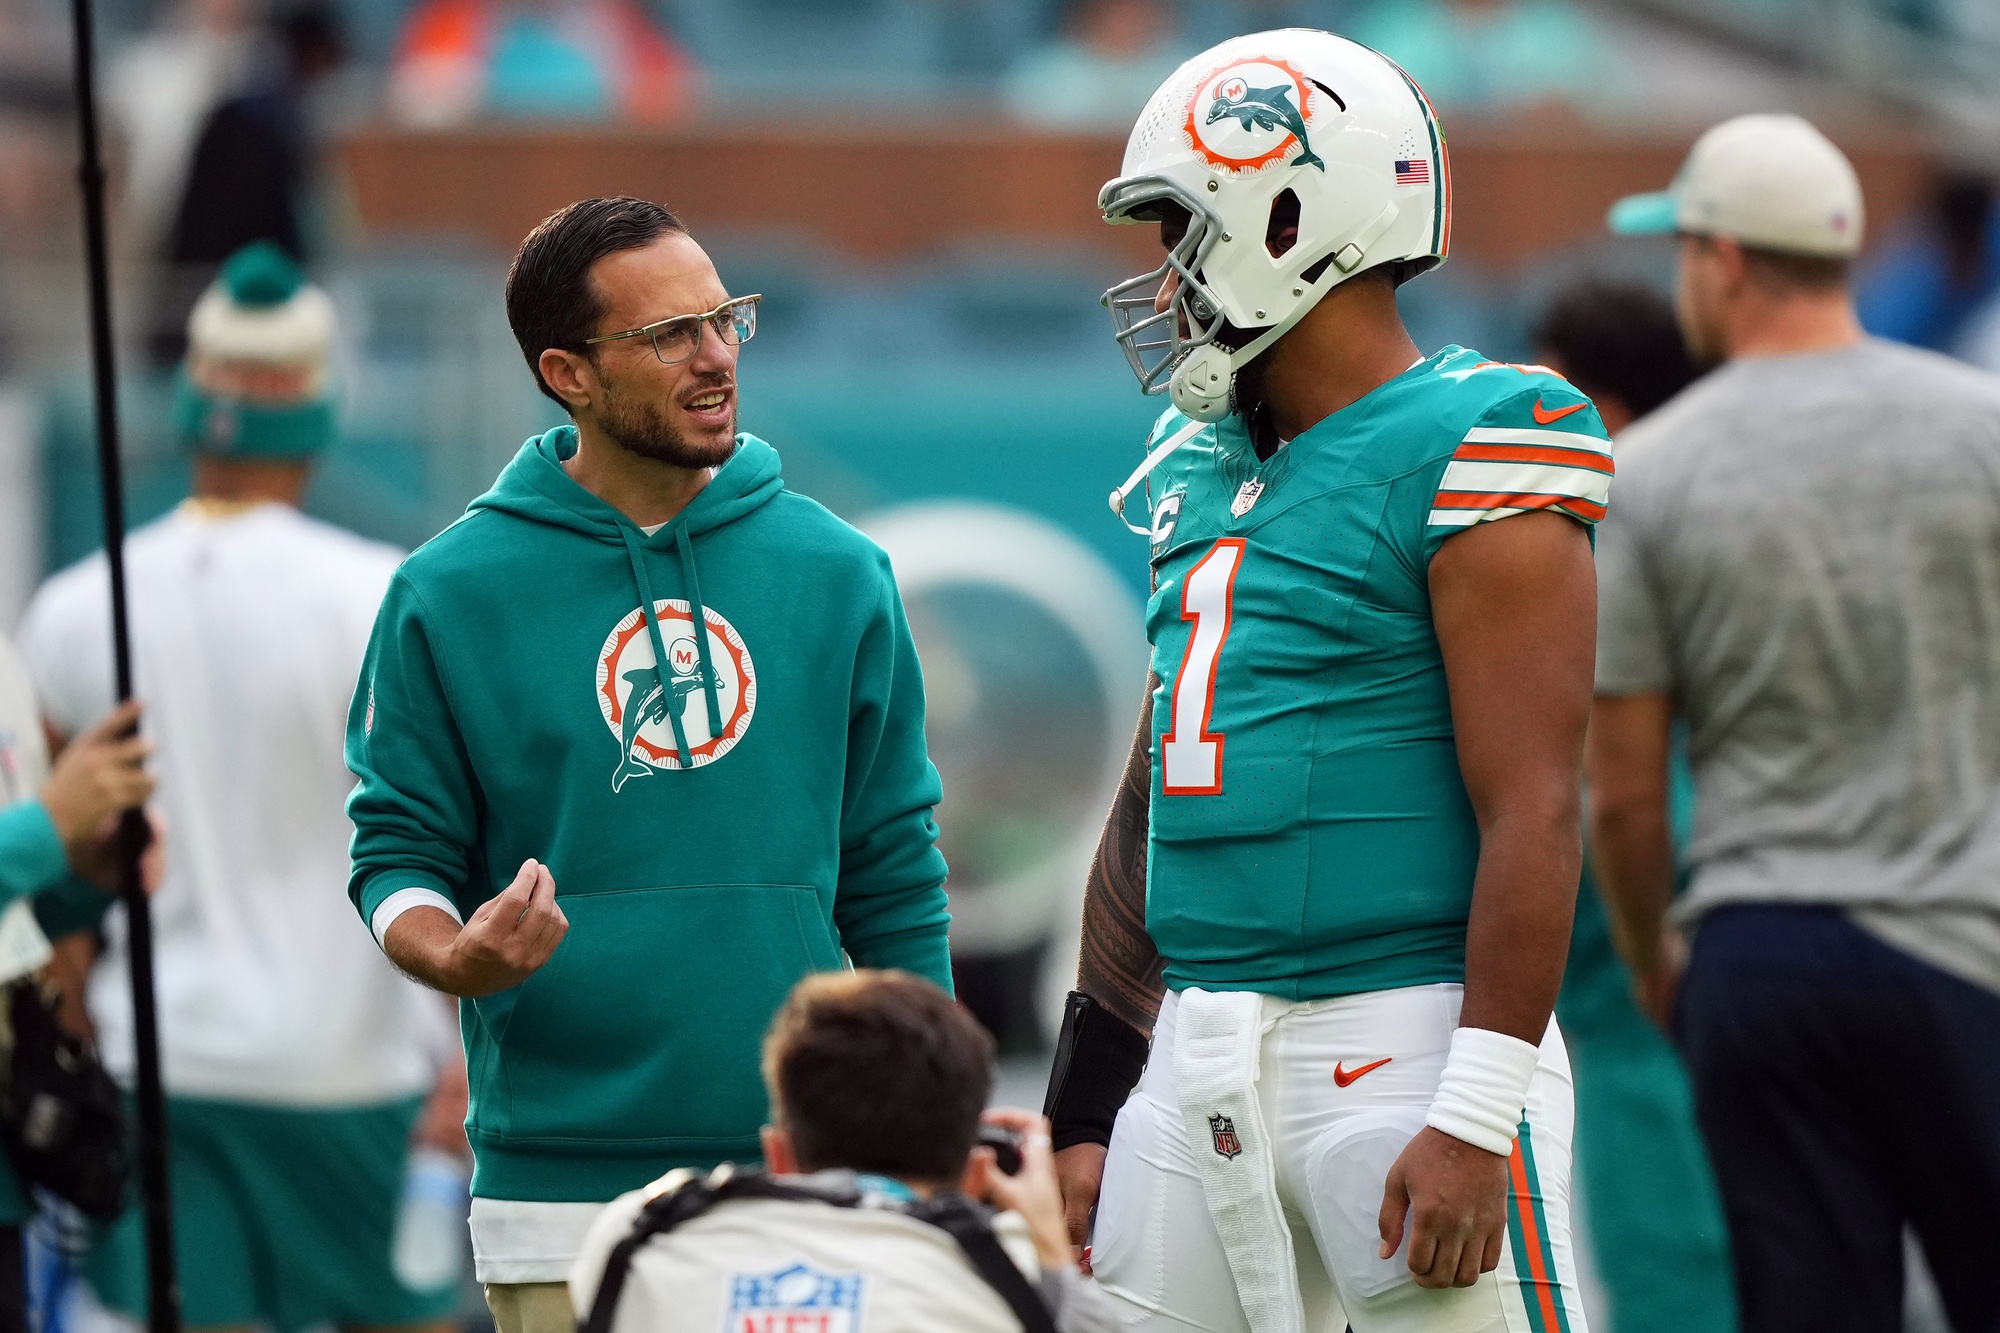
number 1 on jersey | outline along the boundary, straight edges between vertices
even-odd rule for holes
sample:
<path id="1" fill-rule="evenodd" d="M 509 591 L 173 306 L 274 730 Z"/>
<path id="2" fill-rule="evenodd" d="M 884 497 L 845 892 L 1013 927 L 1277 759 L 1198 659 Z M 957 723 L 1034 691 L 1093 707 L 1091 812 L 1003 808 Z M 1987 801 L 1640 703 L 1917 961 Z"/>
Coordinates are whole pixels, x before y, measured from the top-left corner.
<path id="1" fill-rule="evenodd" d="M 1204 795 L 1221 793 L 1224 735 L 1208 731 L 1212 716 L 1220 651 L 1229 632 L 1233 613 L 1233 588 L 1245 552 L 1243 538 L 1222 538 L 1183 578 L 1181 619 L 1194 622 L 1174 685 L 1170 728 L 1161 741 L 1162 790 L 1165 795 Z"/>

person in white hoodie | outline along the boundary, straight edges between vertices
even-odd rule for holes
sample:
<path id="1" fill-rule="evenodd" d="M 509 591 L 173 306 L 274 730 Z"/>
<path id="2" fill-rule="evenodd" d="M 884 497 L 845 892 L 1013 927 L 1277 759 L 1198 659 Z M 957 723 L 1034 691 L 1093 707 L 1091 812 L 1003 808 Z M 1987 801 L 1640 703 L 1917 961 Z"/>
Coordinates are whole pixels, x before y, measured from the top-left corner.
<path id="1" fill-rule="evenodd" d="M 160 805 L 172 834 L 154 911 L 163 1071 L 168 1095 L 175 1234 L 187 1325 L 439 1329 L 458 1301 L 455 1272 L 395 1261 L 396 1229 L 414 1135 L 463 1148 L 463 1076 L 443 1006 L 393 969 L 352 922 L 340 890 L 349 872 L 343 730 L 364 647 L 399 552 L 306 517 L 297 508 L 314 459 L 335 434 L 326 360 L 333 333 L 332 304 L 279 249 L 263 243 L 236 253 L 196 307 L 174 406 L 175 430 L 194 454 L 194 495 L 170 514 L 134 532 L 126 544 L 135 673 L 157 759 Z M 52 577 L 33 599 L 21 641 L 52 734 L 73 737 L 108 705 L 113 690 L 105 561 L 100 553 Z M 87 1001 L 109 1071 L 129 1087 L 134 1064 L 121 913 L 113 912 Z M 107 1305 L 136 1315 L 144 1305 L 143 1263 L 136 1212 L 92 1256 L 91 1279 Z"/>

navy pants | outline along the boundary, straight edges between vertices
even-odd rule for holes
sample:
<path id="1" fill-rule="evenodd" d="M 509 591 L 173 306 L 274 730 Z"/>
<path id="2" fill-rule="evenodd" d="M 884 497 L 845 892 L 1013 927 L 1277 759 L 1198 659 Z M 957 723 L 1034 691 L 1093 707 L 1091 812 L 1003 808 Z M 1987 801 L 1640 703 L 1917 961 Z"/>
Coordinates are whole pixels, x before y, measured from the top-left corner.
<path id="1" fill-rule="evenodd" d="M 1716 1172 L 1730 1229 L 1744 1333 L 1897 1333 L 1902 1324 L 1904 1226 L 1916 1231 L 1956 1333 L 2000 1331 L 2000 995 L 1954 977 L 1876 939 L 1831 908 L 1745 904 L 1705 916 L 1696 936 L 1674 1023 L 1694 1081 L 1699 1120 Z"/>
<path id="2" fill-rule="evenodd" d="M 0 1333 L 28 1333 L 29 1327 L 25 1270 L 24 1236 L 20 1226 L 0 1225 Z"/>

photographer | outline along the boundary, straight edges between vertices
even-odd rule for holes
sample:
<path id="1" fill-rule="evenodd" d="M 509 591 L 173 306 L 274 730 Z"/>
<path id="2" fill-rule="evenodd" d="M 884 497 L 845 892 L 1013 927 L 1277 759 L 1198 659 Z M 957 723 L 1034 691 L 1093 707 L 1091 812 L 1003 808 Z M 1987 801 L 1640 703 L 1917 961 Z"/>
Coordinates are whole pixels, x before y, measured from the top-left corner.
<path id="1" fill-rule="evenodd" d="M 1113 1327 L 1105 1299 L 1071 1262 L 1044 1118 L 1021 1110 L 981 1112 L 993 1084 L 992 1038 L 936 986 L 906 973 L 863 970 L 810 976 L 795 988 L 765 1037 L 762 1065 L 774 1121 L 761 1132 L 768 1175 L 720 1169 L 706 1181 L 685 1170 L 611 1202 L 590 1229 L 569 1282 L 578 1317 L 592 1333 L 653 1333 L 794 1327 L 789 1316 L 819 1316 L 816 1327 L 866 1328 L 882 1333 L 1009 1333 L 1032 1327 L 1078 1333 Z M 1020 1162 L 1013 1175 L 1000 1168 L 993 1142 L 1018 1137 Z M 610 1267 L 616 1311 L 592 1312 Z"/>

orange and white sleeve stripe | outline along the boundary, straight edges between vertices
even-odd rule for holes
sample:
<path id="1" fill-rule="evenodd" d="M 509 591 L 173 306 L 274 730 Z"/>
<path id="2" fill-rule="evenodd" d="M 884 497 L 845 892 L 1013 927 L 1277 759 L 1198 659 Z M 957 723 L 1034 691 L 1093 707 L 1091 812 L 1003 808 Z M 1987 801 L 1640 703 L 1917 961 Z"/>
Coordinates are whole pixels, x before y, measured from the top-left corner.
<path id="1" fill-rule="evenodd" d="M 1432 526 L 1463 527 L 1535 509 L 1555 509 L 1592 525 L 1604 517 L 1614 470 L 1610 442 L 1601 436 L 1547 429 L 1481 427 L 1470 430 L 1446 468 L 1427 521 Z"/>

